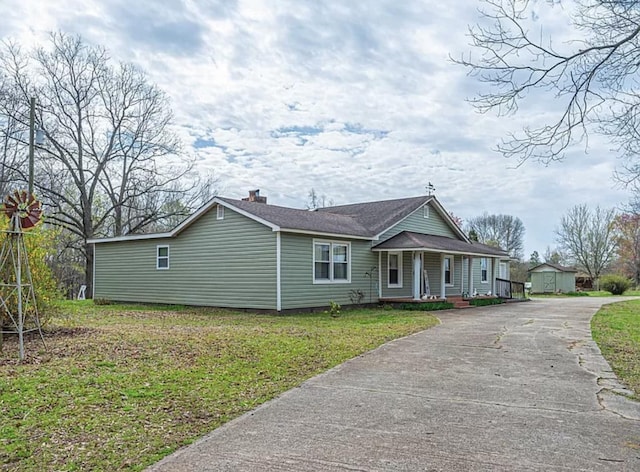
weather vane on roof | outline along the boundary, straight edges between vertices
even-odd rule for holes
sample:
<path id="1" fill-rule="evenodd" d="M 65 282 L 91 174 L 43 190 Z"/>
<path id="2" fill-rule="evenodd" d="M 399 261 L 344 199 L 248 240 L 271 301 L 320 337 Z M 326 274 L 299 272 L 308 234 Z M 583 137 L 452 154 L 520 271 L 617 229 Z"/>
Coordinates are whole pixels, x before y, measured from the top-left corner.
<path id="1" fill-rule="evenodd" d="M 430 182 L 427 183 L 429 184 L 425 187 L 427 192 L 428 196 L 432 196 L 435 192 L 435 189 L 434 185 Z"/>

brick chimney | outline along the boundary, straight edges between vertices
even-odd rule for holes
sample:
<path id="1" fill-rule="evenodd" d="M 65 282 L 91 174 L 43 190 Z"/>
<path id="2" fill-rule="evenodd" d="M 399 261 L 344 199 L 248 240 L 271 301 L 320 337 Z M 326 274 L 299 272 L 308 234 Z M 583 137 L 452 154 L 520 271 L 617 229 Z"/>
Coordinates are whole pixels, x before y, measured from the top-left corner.
<path id="1" fill-rule="evenodd" d="M 250 190 L 249 192 L 249 196 L 241 199 L 244 201 L 260 203 L 262 203 L 266 204 L 267 202 L 267 197 L 261 196 L 259 194 L 259 189 L 255 189 L 257 190 Z"/>

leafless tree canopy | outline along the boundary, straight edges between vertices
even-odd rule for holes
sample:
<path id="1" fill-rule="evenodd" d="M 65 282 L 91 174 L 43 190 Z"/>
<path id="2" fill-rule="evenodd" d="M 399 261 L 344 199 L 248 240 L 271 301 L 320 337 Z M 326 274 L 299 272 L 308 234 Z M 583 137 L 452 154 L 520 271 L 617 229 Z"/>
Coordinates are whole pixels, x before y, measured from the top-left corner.
<path id="1" fill-rule="evenodd" d="M 323 208 L 329 206 L 333 206 L 334 204 L 333 200 L 327 197 L 325 194 L 319 195 L 314 188 L 311 188 L 308 194 L 308 199 L 305 205 L 307 209 L 311 210 L 315 210 L 319 208 Z"/>
<path id="2" fill-rule="evenodd" d="M 634 183 L 640 176 L 640 164 L 636 157 L 640 149 L 640 95 L 638 91 L 638 72 L 640 65 L 640 1 L 588 0 L 563 1 L 559 0 L 533 1 L 521 0 L 483 0 L 482 22 L 469 30 L 474 49 L 471 54 L 455 61 L 468 67 L 471 74 L 489 85 L 488 91 L 475 97 L 472 102 L 479 111 L 497 110 L 501 114 L 515 113 L 521 103 L 534 93 L 545 95 L 555 117 L 543 126 L 535 128 L 525 127 L 520 134 L 507 136 L 498 149 L 506 156 L 524 160 L 533 159 L 546 163 L 563 158 L 569 146 L 586 138 L 590 132 L 600 132 L 610 137 L 617 146 L 624 163 L 617 177 L 626 183 Z M 552 9 L 557 15 L 568 16 L 578 36 L 571 41 L 553 41 L 537 18 L 542 9 Z"/>
<path id="3" fill-rule="evenodd" d="M 593 211 L 585 205 L 579 205 L 574 207 L 562 218 L 560 226 L 556 232 L 558 242 L 578 267 L 589 275 L 593 280 L 597 280 L 613 259 L 616 250 L 614 222 L 615 214 L 615 209 L 602 209 L 598 206 Z"/>
<path id="4" fill-rule="evenodd" d="M 180 142 L 171 127 L 172 113 L 166 95 L 148 80 L 144 73 L 132 65 L 113 63 L 105 49 L 87 44 L 80 37 L 57 33 L 51 35 L 49 45 L 25 52 L 15 43 L 5 43 L 0 56 L 0 122 L 3 132 L 0 143 L 5 146 L 4 159 L 12 178 L 19 174 L 24 180 L 26 170 L 15 156 L 28 154 L 26 150 L 30 97 L 36 97 L 36 126 L 44 131 L 45 143 L 37 147 L 35 189 L 47 204 L 47 221 L 62 227 L 74 235 L 85 255 L 86 282 L 90 287 L 93 259 L 85 240 L 95 237 L 123 235 L 132 232 L 144 232 L 185 216 L 202 201 L 198 192 L 201 182 L 193 173 L 193 161 L 182 156 Z"/>
<path id="5" fill-rule="evenodd" d="M 470 219 L 467 224 L 466 228 L 468 233 L 473 233 L 477 236 L 477 240 L 482 243 L 491 245 L 495 245 L 509 252 L 512 258 L 521 259 L 523 255 L 524 245 L 523 241 L 525 230 L 523 223 L 519 218 L 511 215 L 499 215 L 489 214 L 485 212 L 483 215 Z"/>

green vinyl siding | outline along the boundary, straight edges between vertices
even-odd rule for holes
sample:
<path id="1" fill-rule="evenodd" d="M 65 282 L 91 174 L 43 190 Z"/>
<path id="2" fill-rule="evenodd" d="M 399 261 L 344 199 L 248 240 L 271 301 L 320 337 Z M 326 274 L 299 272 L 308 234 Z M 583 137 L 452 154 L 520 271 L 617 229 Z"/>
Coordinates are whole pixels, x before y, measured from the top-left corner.
<path id="1" fill-rule="evenodd" d="M 378 256 L 371 251 L 371 241 L 315 237 L 308 235 L 281 233 L 281 285 L 282 309 L 317 307 L 328 306 L 330 301 L 334 301 L 342 305 L 352 304 L 348 293 L 352 290 L 361 290 L 365 296 L 362 302 L 377 301 L 378 279 L 378 271 L 373 269 L 373 280 L 364 275 L 378 265 Z M 314 283 L 314 271 L 313 262 L 314 240 L 319 241 L 350 242 L 350 273 L 351 277 L 350 282 L 320 283 Z"/>
<path id="2" fill-rule="evenodd" d="M 484 295 L 493 290 L 492 285 L 492 270 L 493 264 L 498 263 L 496 259 L 487 257 L 487 282 L 481 282 L 481 257 L 474 257 L 473 260 L 472 268 L 473 290 L 476 290 L 480 295 Z M 465 258 L 463 269 L 464 285 L 463 291 L 472 295 L 472 290 L 471 292 L 468 277 L 468 258 Z"/>
<path id="3" fill-rule="evenodd" d="M 216 207 L 213 208 L 175 238 L 139 240 L 95 244 L 95 297 L 119 301 L 127 301 L 263 309 L 276 309 L 276 234 L 269 228 L 227 208 L 221 221 L 216 219 Z M 157 245 L 169 245 L 169 269 L 156 270 Z"/>
<path id="4" fill-rule="evenodd" d="M 421 207 L 413 213 L 381 235 L 380 239 L 377 243 L 384 241 L 398 234 L 403 231 L 409 231 L 419 233 L 450 237 L 460 239 L 454 232 L 449 225 L 439 214 L 433 206 L 430 205 L 429 218 L 424 218 L 424 209 Z"/>
<path id="5" fill-rule="evenodd" d="M 429 278 L 431 295 L 441 296 L 442 272 L 443 265 L 441 255 L 437 253 L 424 252 L 424 262 Z M 445 286 L 445 296 L 461 295 L 462 279 L 462 257 L 458 255 L 452 255 L 453 265 L 453 284 Z"/>
<path id="6" fill-rule="evenodd" d="M 412 252 L 408 251 L 402 253 L 402 287 L 388 287 L 388 252 L 382 252 L 381 259 L 382 297 L 409 297 L 413 296 L 413 269 Z"/>
<path id="7" fill-rule="evenodd" d="M 576 290 L 575 279 L 575 272 L 564 272 L 549 270 L 541 270 L 532 272 L 531 273 L 531 281 L 532 285 L 531 290 L 532 293 L 553 293 L 559 291 L 566 293 L 567 292 L 572 292 Z"/>

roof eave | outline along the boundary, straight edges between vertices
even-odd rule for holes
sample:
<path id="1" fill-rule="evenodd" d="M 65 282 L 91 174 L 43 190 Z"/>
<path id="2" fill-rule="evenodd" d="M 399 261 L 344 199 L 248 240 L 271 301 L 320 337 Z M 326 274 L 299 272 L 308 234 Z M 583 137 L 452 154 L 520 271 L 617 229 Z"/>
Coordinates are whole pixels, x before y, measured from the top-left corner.
<path id="1" fill-rule="evenodd" d="M 421 247 L 417 247 L 401 248 L 386 247 L 388 248 L 372 248 L 372 252 L 394 251 L 398 252 L 409 251 L 413 251 L 448 254 L 479 257 L 497 258 L 501 259 L 505 256 L 495 254 L 477 253 L 456 250 L 452 250 L 429 248 Z"/>
<path id="2" fill-rule="evenodd" d="M 300 229 L 290 228 L 280 228 L 279 231 L 288 233 L 301 234 L 313 235 L 326 237 L 337 238 L 350 239 L 369 240 L 373 240 L 376 238 L 373 236 L 356 235 L 341 233 L 337 233 L 318 231 Z"/>

